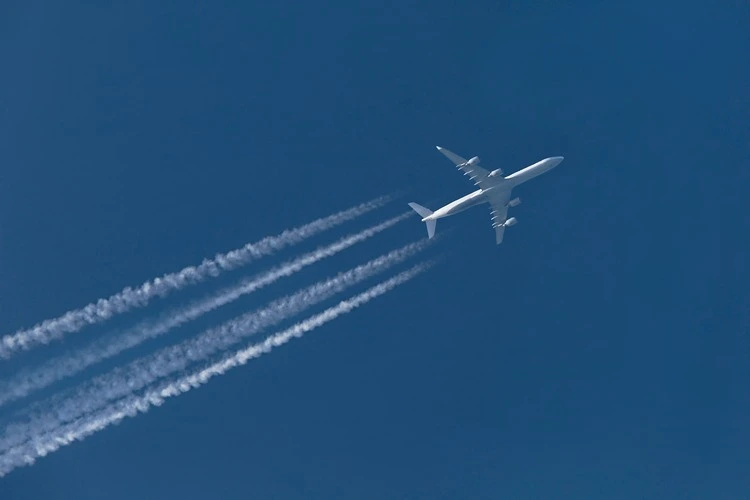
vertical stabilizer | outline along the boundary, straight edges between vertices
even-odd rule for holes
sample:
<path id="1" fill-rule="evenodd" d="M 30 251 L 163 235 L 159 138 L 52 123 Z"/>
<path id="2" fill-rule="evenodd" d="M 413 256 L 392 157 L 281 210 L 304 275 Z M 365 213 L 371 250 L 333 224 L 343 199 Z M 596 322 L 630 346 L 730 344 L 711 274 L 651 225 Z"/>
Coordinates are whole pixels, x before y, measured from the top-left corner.
<path id="1" fill-rule="evenodd" d="M 407 204 L 424 219 L 434 213 L 432 211 L 416 203 L 412 202 Z M 434 236 L 436 227 L 436 220 L 431 220 L 423 221 L 426 223 L 428 235 L 428 239 L 430 239 Z"/>

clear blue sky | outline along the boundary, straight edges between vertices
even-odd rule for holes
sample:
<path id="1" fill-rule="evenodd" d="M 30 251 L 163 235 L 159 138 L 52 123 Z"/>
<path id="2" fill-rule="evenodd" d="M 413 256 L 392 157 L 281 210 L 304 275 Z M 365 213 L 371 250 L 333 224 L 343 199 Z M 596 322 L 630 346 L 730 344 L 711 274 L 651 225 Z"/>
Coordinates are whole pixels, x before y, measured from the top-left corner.
<path id="1" fill-rule="evenodd" d="M 125 2 L 115 7 L 28 0 L 0 7 L 0 298 L 0 323 L 3 334 L 269 234 L 389 192 L 405 191 L 407 196 L 364 220 L 321 238 L 320 242 L 402 211 L 411 199 L 435 208 L 473 188 L 433 147 L 440 144 L 466 157 L 480 155 L 487 167 L 514 171 L 547 156 L 565 155 L 559 168 L 516 190 L 525 202 L 512 212 L 520 220 L 496 248 L 486 208 L 476 208 L 437 224 L 447 259 L 438 269 L 319 330 L 149 413 L 97 434 L 0 479 L 1 499 L 278 498 L 282 499 L 747 498 L 749 490 L 750 293 L 748 289 L 749 84 L 747 2 L 550 2 L 220 2 Z M 417 216 L 373 240 L 206 320 L 209 324 L 426 234 Z M 0 364 L 1 377 L 74 344 L 68 341 Z M 172 342 L 195 331 L 188 328 L 164 340 Z M 107 333 L 102 327 L 80 337 Z"/>

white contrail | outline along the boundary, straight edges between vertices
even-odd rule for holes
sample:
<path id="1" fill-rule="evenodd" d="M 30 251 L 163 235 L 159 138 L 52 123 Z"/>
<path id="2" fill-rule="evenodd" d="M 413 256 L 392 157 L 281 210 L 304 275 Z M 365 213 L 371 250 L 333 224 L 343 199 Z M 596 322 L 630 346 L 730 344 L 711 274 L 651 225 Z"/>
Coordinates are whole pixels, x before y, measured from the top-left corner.
<path id="1" fill-rule="evenodd" d="M 0 381 L 0 406 L 9 402 L 26 396 L 35 391 L 78 373 L 90 366 L 112 357 L 149 339 L 157 337 L 179 326 L 285 277 L 289 276 L 325 258 L 332 256 L 389 228 L 408 217 L 410 213 L 405 213 L 364 230 L 347 236 L 333 243 L 315 250 L 251 278 L 247 278 L 208 297 L 181 308 L 166 313 L 156 320 L 147 320 L 115 336 L 98 339 L 91 345 L 78 352 L 61 356 L 48 361 L 38 368 L 25 370 L 8 381 Z"/>
<path id="2" fill-rule="evenodd" d="M 200 265 L 187 267 L 178 272 L 164 275 L 147 282 L 134 289 L 129 287 L 116 294 L 89 304 L 83 308 L 69 311 L 57 318 L 45 320 L 31 328 L 19 330 L 15 333 L 3 336 L 0 342 L 0 357 L 7 358 L 19 350 L 23 350 L 61 338 L 64 334 L 78 331 L 86 326 L 102 322 L 114 316 L 145 305 L 156 296 L 163 297 L 174 291 L 219 275 L 225 271 L 235 269 L 263 256 L 269 255 L 283 248 L 297 244 L 310 237 L 355 218 L 382 206 L 390 200 L 390 196 L 384 196 L 293 229 L 286 230 L 279 235 L 267 237 L 257 242 L 247 244 L 243 247 L 205 260 Z"/>
<path id="3" fill-rule="evenodd" d="M 4 476 L 16 468 L 25 465 L 32 465 L 36 460 L 76 441 L 80 441 L 93 434 L 121 421 L 125 418 L 147 412 L 151 407 L 163 404 L 165 400 L 179 395 L 206 384 L 209 380 L 268 352 L 274 348 L 280 346 L 353 310 L 382 295 L 431 267 L 432 262 L 417 265 L 357 295 L 269 337 L 262 342 L 248 347 L 230 355 L 215 363 L 171 382 L 163 383 L 153 389 L 148 390 L 142 395 L 131 395 L 104 408 L 96 413 L 85 416 L 69 424 L 61 426 L 43 435 L 38 435 L 28 442 L 7 451 L 0 456 L 0 477 Z"/>
<path id="4" fill-rule="evenodd" d="M 0 450 L 6 450 L 18 444 L 103 407 L 109 403 L 150 385 L 159 380 L 184 370 L 193 362 L 202 361 L 238 343 L 245 337 L 251 335 L 291 317 L 404 260 L 422 250 L 434 240 L 420 240 L 388 253 L 333 277 L 305 288 L 293 294 L 274 301 L 262 309 L 244 314 L 217 327 L 209 329 L 197 336 L 138 359 L 122 367 L 118 367 L 83 384 L 76 391 L 67 391 L 69 395 L 57 395 L 36 406 L 43 409 L 38 412 L 29 412 L 27 421 L 8 425 L 0 438 Z"/>

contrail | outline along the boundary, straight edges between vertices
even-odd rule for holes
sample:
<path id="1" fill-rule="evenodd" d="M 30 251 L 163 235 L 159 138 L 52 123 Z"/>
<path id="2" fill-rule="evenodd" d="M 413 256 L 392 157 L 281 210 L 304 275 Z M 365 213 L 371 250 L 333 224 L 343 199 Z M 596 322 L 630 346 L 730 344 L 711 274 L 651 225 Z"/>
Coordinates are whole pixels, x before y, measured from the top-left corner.
<path id="1" fill-rule="evenodd" d="M 0 406 L 27 395 L 80 372 L 90 366 L 112 357 L 149 339 L 160 336 L 177 327 L 285 277 L 289 276 L 321 260 L 334 255 L 387 229 L 408 217 L 410 213 L 405 213 L 364 230 L 347 236 L 333 243 L 315 250 L 251 278 L 244 279 L 237 284 L 226 288 L 209 297 L 195 302 L 189 305 L 166 313 L 156 320 L 147 320 L 112 338 L 102 338 L 80 351 L 55 358 L 34 369 L 27 369 L 8 381 L 0 381 Z"/>
<path id="2" fill-rule="evenodd" d="M 171 292 L 216 276 L 225 271 L 235 269 L 263 256 L 271 254 L 283 248 L 297 244 L 312 236 L 369 212 L 385 204 L 390 200 L 390 196 L 384 196 L 293 229 L 286 230 L 279 235 L 267 237 L 259 241 L 203 261 L 200 265 L 187 267 L 178 272 L 165 275 L 147 282 L 135 289 L 128 287 L 106 299 L 101 299 L 80 309 L 69 311 L 57 318 L 46 320 L 29 329 L 20 330 L 13 334 L 5 335 L 0 342 L 0 357 L 7 358 L 19 350 L 23 350 L 61 338 L 66 333 L 76 332 L 86 326 L 98 323 L 136 307 L 143 307 L 155 296 L 163 297 Z"/>
<path id="3" fill-rule="evenodd" d="M 289 318 L 406 259 L 427 247 L 431 240 L 420 240 L 388 253 L 333 277 L 305 288 L 291 295 L 275 300 L 262 309 L 244 314 L 217 327 L 209 329 L 197 336 L 134 361 L 122 367 L 118 367 L 85 383 L 67 397 L 60 395 L 54 396 L 44 403 L 37 405 L 42 411 L 28 415 L 28 422 L 9 424 L 0 438 L 0 450 L 6 450 L 36 436 L 74 420 L 85 414 L 97 411 L 109 403 L 150 385 L 162 378 L 175 374 L 187 368 L 192 362 L 203 361 L 249 336 Z"/>
<path id="4" fill-rule="evenodd" d="M 36 460 L 76 441 L 81 441 L 91 435 L 125 419 L 146 412 L 153 406 L 160 406 L 168 399 L 179 395 L 206 384 L 209 380 L 266 353 L 284 344 L 345 314 L 402 284 L 431 267 L 434 262 L 427 262 L 416 266 L 372 287 L 365 291 L 269 337 L 260 343 L 252 345 L 204 368 L 170 382 L 161 384 L 155 388 L 147 391 L 141 396 L 131 395 L 104 408 L 94 414 L 84 416 L 69 424 L 61 426 L 46 434 L 37 436 L 27 443 L 9 450 L 0 456 L 0 477 L 5 476 L 17 467 L 34 464 Z"/>

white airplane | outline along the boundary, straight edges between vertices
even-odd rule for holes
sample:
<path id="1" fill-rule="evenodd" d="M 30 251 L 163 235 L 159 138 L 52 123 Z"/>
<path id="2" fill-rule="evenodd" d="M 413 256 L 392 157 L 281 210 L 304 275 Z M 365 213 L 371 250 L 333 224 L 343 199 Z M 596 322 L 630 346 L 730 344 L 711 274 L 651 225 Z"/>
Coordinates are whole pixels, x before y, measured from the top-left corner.
<path id="1" fill-rule="evenodd" d="M 458 169 L 470 178 L 479 189 L 442 207 L 434 212 L 416 203 L 409 203 L 410 207 L 422 217 L 422 221 L 427 225 L 428 238 L 432 238 L 435 233 L 436 221 L 441 218 L 456 214 L 476 205 L 490 203 L 492 225 L 495 230 L 496 244 L 502 243 L 505 228 L 518 223 L 515 217 L 507 218 L 508 208 L 516 206 L 521 203 L 520 198 L 510 199 L 512 189 L 517 186 L 552 169 L 563 161 L 564 157 L 560 156 L 547 158 L 505 177 L 501 169 L 489 171 L 479 166 L 480 158 L 476 156 L 467 160 L 438 145 L 438 150 L 456 165 Z"/>

